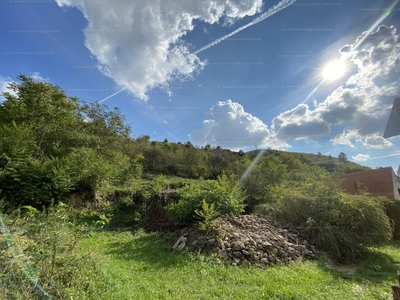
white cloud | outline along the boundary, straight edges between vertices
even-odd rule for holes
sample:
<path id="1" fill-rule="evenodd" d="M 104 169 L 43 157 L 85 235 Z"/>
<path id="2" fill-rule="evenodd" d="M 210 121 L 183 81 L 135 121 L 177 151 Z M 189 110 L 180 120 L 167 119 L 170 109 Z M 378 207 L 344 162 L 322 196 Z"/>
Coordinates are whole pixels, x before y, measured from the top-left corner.
<path id="1" fill-rule="evenodd" d="M 272 120 L 272 124 L 271 129 L 276 137 L 277 138 L 284 141 L 293 140 L 303 139 L 307 137 L 314 139 L 326 134 L 329 132 L 329 126 L 324 120 L 315 118 L 312 112 L 306 104 L 300 104 L 294 108 L 285 112 L 280 114 Z"/>
<path id="2" fill-rule="evenodd" d="M 191 46 L 181 40 L 183 36 L 194 29 L 194 20 L 199 20 L 211 24 L 217 23 L 221 18 L 230 21 L 256 14 L 262 8 L 262 0 L 201 0 L 197 1 L 175 0 L 152 1 L 142 0 L 99 1 L 85 0 L 55 0 L 59 6 L 74 6 L 80 10 L 89 23 L 84 32 L 86 46 L 97 59 L 99 63 L 99 68 L 103 74 L 113 79 L 119 86 L 144 100 L 148 99 L 147 92 L 155 87 L 159 87 L 170 93 L 168 83 L 173 80 L 188 80 L 205 66 L 206 62 L 199 59 L 196 54 L 190 53 Z"/>
<path id="3" fill-rule="evenodd" d="M 0 103 L 2 103 L 5 99 L 3 95 L 1 95 L 5 92 L 7 92 L 13 95 L 15 95 L 15 92 L 9 89 L 8 88 L 9 83 L 13 82 L 12 81 L 12 79 L 8 77 L 2 77 L 0 74 Z"/>
<path id="4" fill-rule="evenodd" d="M 16 95 L 16 92 L 7 88 L 10 82 L 11 83 L 13 80 L 9 77 L 4 77 L 0 75 L 0 103 L 2 103 L 5 99 L 2 95 L 3 92 L 7 92 L 13 95 Z M 47 77 L 46 79 L 41 76 L 39 72 L 34 72 L 28 77 L 30 77 L 36 81 L 45 81 L 49 82 L 49 80 Z"/>
<path id="5" fill-rule="evenodd" d="M 373 135 L 375 136 L 370 136 L 366 137 L 364 141 L 364 145 L 368 148 L 377 149 L 383 149 L 388 148 L 392 146 L 392 143 L 389 141 L 380 136 L 379 136 Z"/>
<path id="6" fill-rule="evenodd" d="M 209 112 L 213 119 L 204 120 L 201 129 L 194 130 L 189 136 L 192 142 L 197 145 L 204 145 L 209 144 L 213 146 L 220 146 L 224 148 L 229 148 L 235 150 L 251 146 L 256 147 L 267 146 L 270 134 L 267 126 L 259 119 L 249 113 L 245 112 L 243 106 L 238 103 L 228 100 L 226 101 L 220 101 L 211 107 Z"/>
<path id="7" fill-rule="evenodd" d="M 47 77 L 46 79 L 41 76 L 39 72 L 33 72 L 32 75 L 28 76 L 30 77 L 36 81 L 45 81 L 49 82 L 50 81 Z"/>
<path id="8" fill-rule="evenodd" d="M 366 154 L 357 154 L 356 156 L 352 156 L 352 159 L 355 161 L 360 162 L 365 161 L 370 159 L 370 155 Z"/>
<path id="9" fill-rule="evenodd" d="M 351 140 L 356 137 L 358 136 L 358 135 L 357 131 L 353 130 L 351 131 L 347 131 L 346 133 L 345 129 L 342 134 L 339 134 L 330 140 L 331 141 L 333 145 L 346 145 L 352 148 L 356 148 L 355 147 Z"/>
<path id="10" fill-rule="evenodd" d="M 400 94 L 400 72 L 397 71 L 400 64 L 400 48 L 399 37 L 394 27 L 380 26 L 376 31 L 372 33 L 360 44 L 360 36 L 354 44 L 345 46 L 340 49 L 340 53 L 346 57 L 348 63 L 354 63 L 358 69 L 357 73 L 350 77 L 345 84 L 336 89 L 323 101 L 310 110 L 306 104 L 300 104 L 293 109 L 282 113 L 272 120 L 271 128 L 277 138 L 287 141 L 302 138 L 314 139 L 320 135 L 330 132 L 332 125 L 341 126 L 345 132 L 330 140 L 335 145 L 347 145 L 354 148 L 354 142 L 361 141 L 366 148 L 381 149 L 389 147 L 393 144 L 379 136 L 383 134 L 394 98 Z"/>

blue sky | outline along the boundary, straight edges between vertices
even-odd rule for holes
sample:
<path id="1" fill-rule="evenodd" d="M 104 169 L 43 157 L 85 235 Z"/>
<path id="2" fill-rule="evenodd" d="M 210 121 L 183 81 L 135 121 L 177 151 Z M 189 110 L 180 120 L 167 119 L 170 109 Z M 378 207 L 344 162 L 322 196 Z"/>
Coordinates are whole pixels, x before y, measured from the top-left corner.
<path id="1" fill-rule="evenodd" d="M 151 1 L 141 0 L 10 0 L 0 2 L 2 42 L 0 46 L 0 90 L 6 91 L 7 82 L 14 80 L 21 73 L 58 85 L 70 95 L 89 101 L 101 101 L 111 107 L 120 107 L 132 129 L 134 138 L 148 133 L 152 140 L 189 141 L 201 147 L 207 144 L 238 150 L 270 148 L 296 152 L 319 153 L 336 156 L 341 152 L 347 153 L 349 159 L 371 167 L 392 166 L 397 170 L 400 154 L 400 137 L 382 138 L 395 97 L 400 97 L 400 6 L 399 1 L 371 1 L 255 0 L 200 0 L 196 1 L 176 0 Z M 327 72 L 325 67 L 332 61 L 340 61 L 345 73 L 336 67 Z M 337 71 L 337 79 L 330 79 Z"/>

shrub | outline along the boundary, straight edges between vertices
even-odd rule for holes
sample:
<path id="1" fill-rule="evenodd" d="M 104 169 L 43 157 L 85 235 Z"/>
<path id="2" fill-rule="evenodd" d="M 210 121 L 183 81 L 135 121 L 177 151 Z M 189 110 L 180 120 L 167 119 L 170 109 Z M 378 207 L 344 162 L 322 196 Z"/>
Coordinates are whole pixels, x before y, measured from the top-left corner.
<path id="1" fill-rule="evenodd" d="M 292 193 L 287 193 L 282 199 L 272 206 L 264 207 L 264 213 L 268 213 L 278 219 L 292 224 L 305 234 L 309 236 L 318 247 L 326 251 L 336 260 L 342 262 L 354 261 L 361 258 L 367 247 L 375 245 L 380 245 L 391 239 L 392 229 L 390 221 L 385 212 L 385 206 L 389 200 L 384 197 L 374 197 L 367 194 L 357 195 L 343 194 L 334 181 L 318 182 L 316 188 L 307 195 Z"/>
<path id="2" fill-rule="evenodd" d="M 394 230 L 393 234 L 393 238 L 397 240 L 400 240 L 400 201 L 390 201 L 386 207 L 386 212 L 390 219 L 393 224 Z"/>
<path id="3" fill-rule="evenodd" d="M 200 209 L 204 200 L 209 204 L 214 204 L 216 210 L 223 214 L 231 213 L 235 214 L 239 214 L 243 212 L 245 207 L 244 202 L 246 198 L 246 194 L 237 183 L 235 185 L 233 176 L 223 175 L 219 177 L 219 181 L 207 181 L 200 185 L 188 185 L 177 190 L 179 197 L 178 201 L 168 204 L 165 208 L 172 216 L 174 220 L 177 224 L 192 223 L 195 219 L 196 215 L 195 213 L 196 209 Z"/>
<path id="4" fill-rule="evenodd" d="M 198 222 L 198 226 L 201 231 L 205 231 L 207 234 L 214 230 L 218 226 L 219 222 L 215 219 L 221 214 L 215 209 L 213 202 L 210 206 L 205 200 L 203 200 L 201 210 L 197 209 L 196 208 L 195 212 L 202 220 Z"/>

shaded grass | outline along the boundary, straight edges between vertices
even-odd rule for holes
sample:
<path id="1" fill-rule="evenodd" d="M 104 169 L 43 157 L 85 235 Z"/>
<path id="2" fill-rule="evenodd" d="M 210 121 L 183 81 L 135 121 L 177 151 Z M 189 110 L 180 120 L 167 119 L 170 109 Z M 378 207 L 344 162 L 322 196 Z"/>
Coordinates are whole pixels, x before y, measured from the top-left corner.
<path id="1" fill-rule="evenodd" d="M 251 267 L 247 268 L 234 267 L 220 264 L 209 257 L 182 252 L 174 251 L 166 241 L 169 236 L 157 233 L 147 234 L 139 230 L 133 235 L 129 232 L 98 232 L 91 238 L 84 239 L 81 243 L 80 247 L 82 251 L 93 251 L 102 271 L 110 284 L 102 299 L 336 299 L 391 299 L 390 284 L 396 284 L 396 272 L 399 267 L 395 262 L 400 260 L 400 243 L 393 243 L 379 249 L 371 249 L 371 254 L 369 259 L 361 263 L 354 275 L 347 275 L 342 273 L 336 268 L 329 265 L 323 257 L 319 260 L 294 263 L 286 266 L 273 267 L 263 270 Z"/>

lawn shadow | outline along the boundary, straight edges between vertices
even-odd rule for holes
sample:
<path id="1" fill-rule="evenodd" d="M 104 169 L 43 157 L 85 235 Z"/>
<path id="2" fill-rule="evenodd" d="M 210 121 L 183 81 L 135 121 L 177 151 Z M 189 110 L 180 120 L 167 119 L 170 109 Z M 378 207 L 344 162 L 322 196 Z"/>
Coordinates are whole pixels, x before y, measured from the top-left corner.
<path id="1" fill-rule="evenodd" d="M 317 265 L 323 270 L 330 273 L 335 278 L 340 278 L 354 281 L 358 283 L 362 283 L 369 282 L 378 284 L 385 282 L 392 282 L 396 285 L 397 277 L 397 271 L 400 270 L 400 261 L 398 261 L 392 256 L 386 253 L 383 253 L 382 249 L 377 248 L 373 249 L 368 249 L 364 259 L 352 264 L 341 264 L 335 263 L 325 257 L 319 258 Z M 393 243 L 388 245 L 394 245 Z M 399 248 L 398 245 L 395 247 Z"/>
<path id="2" fill-rule="evenodd" d="M 105 245 L 106 249 L 105 254 L 111 255 L 116 259 L 130 261 L 134 261 L 140 264 L 146 264 L 153 268 L 164 269 L 173 268 L 178 265 L 185 264 L 190 260 L 190 256 L 184 251 L 180 251 L 173 249 L 168 240 L 172 238 L 169 234 L 157 233 L 143 234 L 139 233 L 134 235 L 132 239 L 128 241 L 112 242 Z"/>

